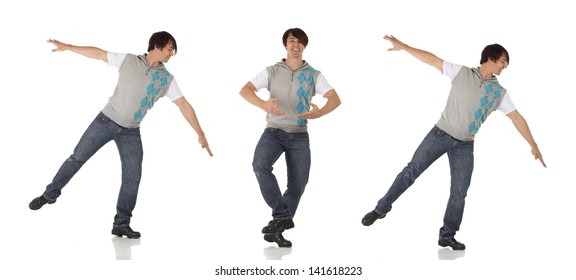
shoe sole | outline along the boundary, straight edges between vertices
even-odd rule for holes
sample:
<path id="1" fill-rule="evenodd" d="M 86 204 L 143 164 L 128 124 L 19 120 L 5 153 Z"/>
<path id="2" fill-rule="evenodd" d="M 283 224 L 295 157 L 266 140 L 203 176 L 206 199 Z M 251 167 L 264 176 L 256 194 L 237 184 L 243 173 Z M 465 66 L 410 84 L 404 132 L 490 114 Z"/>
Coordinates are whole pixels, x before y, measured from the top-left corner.
<path id="1" fill-rule="evenodd" d="M 266 235 L 264 235 L 264 240 L 271 243 L 275 242 L 270 236 Z"/>
<path id="2" fill-rule="evenodd" d="M 272 237 L 268 235 L 264 235 L 264 240 L 271 243 L 276 243 L 279 247 L 286 248 L 290 248 L 292 247 L 292 243 L 290 241 L 286 240 L 290 244 L 281 244 L 278 242 L 272 239 Z"/>
<path id="3" fill-rule="evenodd" d="M 132 237 L 126 236 L 127 239 L 140 239 L 140 237 Z M 115 236 L 122 238 L 124 238 L 122 237 L 126 235 L 119 235 L 115 234 Z"/>
<path id="4" fill-rule="evenodd" d="M 140 239 L 140 237 L 131 237 L 124 235 L 123 235 L 113 234 L 118 237 L 123 238 L 123 236 L 126 236 L 126 238 L 131 239 Z"/>
<path id="5" fill-rule="evenodd" d="M 131 237 L 127 235 L 123 234 L 116 233 L 113 231 L 112 230 L 112 234 L 118 237 L 123 238 L 121 237 L 125 236 L 129 239 L 138 239 L 142 236 L 135 236 Z"/>
<path id="6" fill-rule="evenodd" d="M 464 248 L 456 248 L 452 246 L 448 245 L 443 246 L 441 245 L 439 246 L 444 247 L 450 247 L 452 250 L 457 251 L 463 251 L 466 249 Z"/>
<path id="7" fill-rule="evenodd" d="M 455 250 L 462 251 L 466 249 L 466 247 L 464 246 L 461 248 L 454 248 L 456 247 L 448 244 L 444 244 L 438 243 L 439 246 L 444 247 L 449 247 L 453 250 Z"/>

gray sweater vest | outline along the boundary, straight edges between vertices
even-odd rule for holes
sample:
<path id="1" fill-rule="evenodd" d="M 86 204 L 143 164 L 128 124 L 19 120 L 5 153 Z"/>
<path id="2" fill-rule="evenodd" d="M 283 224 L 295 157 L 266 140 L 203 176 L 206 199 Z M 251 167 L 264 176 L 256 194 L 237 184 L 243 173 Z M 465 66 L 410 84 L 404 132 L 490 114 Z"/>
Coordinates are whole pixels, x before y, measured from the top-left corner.
<path id="1" fill-rule="evenodd" d="M 498 108 L 506 91 L 499 83 L 495 77 L 488 79 L 483 79 L 477 69 L 472 69 L 468 67 L 462 67 L 452 82 L 452 86 L 450 92 L 445 109 L 436 125 L 441 129 L 456 139 L 464 141 L 469 141 L 474 140 L 475 135 L 482 124 L 492 112 Z"/>
<path id="2" fill-rule="evenodd" d="M 128 128 L 132 128 L 139 127 L 141 122 L 147 113 L 153 106 L 156 101 L 165 94 L 173 78 L 173 77 L 166 69 L 163 64 L 153 67 L 149 66 L 144 56 L 138 56 L 131 54 L 127 54 L 119 70 L 119 76 L 117 85 L 113 94 L 102 111 L 108 117 L 121 126 Z"/>

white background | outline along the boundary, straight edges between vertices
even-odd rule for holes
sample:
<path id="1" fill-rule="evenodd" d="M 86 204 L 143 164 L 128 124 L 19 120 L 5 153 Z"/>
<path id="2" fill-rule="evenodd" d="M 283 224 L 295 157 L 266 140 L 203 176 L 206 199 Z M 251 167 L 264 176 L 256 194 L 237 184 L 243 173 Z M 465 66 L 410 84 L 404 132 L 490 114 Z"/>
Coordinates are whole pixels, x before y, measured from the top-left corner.
<path id="1" fill-rule="evenodd" d="M 217 268 L 295 268 L 305 271 L 314 266 L 362 266 L 363 274 L 339 279 L 498 279 L 532 276 L 541 279 L 574 279 L 575 249 L 573 159 L 574 48 L 573 27 L 576 23 L 566 1 L 299 1 L 105 1 L 90 2 L 76 1 L 11 1 L 2 7 L 1 30 L 2 77 L 0 209 L 0 279 L 126 279 L 328 279 L 320 276 L 274 277 L 214 276 Z M 57 203 L 35 212 L 28 209 L 29 200 L 41 194 L 82 134 L 112 93 L 118 76 L 115 68 L 70 52 L 52 53 L 48 38 L 77 45 L 89 45 L 116 52 L 145 53 L 150 34 L 165 29 L 177 39 L 178 54 L 166 65 L 197 112 L 214 154 L 212 159 L 197 145 L 195 134 L 168 99 L 160 99 L 141 126 L 145 152 L 144 171 L 138 200 L 131 226 L 143 234 L 141 240 L 121 240 L 110 235 L 120 181 L 120 163 L 114 143 L 108 144 L 90 160 L 64 190 Z M 510 52 L 510 66 L 498 77 L 529 124 L 549 168 L 534 160 L 528 145 L 505 116 L 496 111 L 482 127 L 475 141 L 475 168 L 462 227 L 456 238 L 469 247 L 464 253 L 438 248 L 436 241 L 448 197 L 449 173 L 446 157 L 438 159 L 398 201 L 388 216 L 367 228 L 359 223 L 363 215 L 372 209 L 442 112 L 450 84 L 448 78 L 404 52 L 387 52 L 390 43 L 381 38 L 388 33 L 411 45 L 434 53 L 447 61 L 477 67 L 483 46 L 499 42 Z M 238 91 L 252 76 L 286 56 L 281 40 L 282 33 L 293 26 L 304 29 L 311 40 L 303 56 L 315 68 L 322 71 L 343 101 L 336 111 L 309 124 L 313 157 L 311 178 L 295 219 L 296 227 L 284 235 L 294 243 L 293 249 L 277 249 L 262 240 L 261 229 L 270 219 L 270 210 L 263 201 L 251 168 L 253 150 L 265 124 L 265 113 L 240 98 Z M 280 182 L 285 185 L 285 169 L 282 158 L 274 168 Z M 313 102 L 324 104 L 318 96 Z"/>

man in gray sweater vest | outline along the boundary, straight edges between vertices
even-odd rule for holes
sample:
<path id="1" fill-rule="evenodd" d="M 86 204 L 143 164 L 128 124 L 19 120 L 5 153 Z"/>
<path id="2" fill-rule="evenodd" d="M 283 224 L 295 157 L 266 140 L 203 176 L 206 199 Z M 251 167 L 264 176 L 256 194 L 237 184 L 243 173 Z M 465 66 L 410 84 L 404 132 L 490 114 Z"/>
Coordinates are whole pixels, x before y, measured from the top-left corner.
<path id="1" fill-rule="evenodd" d="M 337 93 L 328 83 L 322 74 L 313 68 L 303 59 L 302 55 L 308 43 L 308 38 L 305 32 L 297 27 L 285 31 L 282 39 L 287 52 L 287 58 L 265 69 L 245 85 L 240 92 L 241 96 L 267 113 L 267 125 L 256 147 L 252 165 L 264 199 L 272 211 L 272 219 L 262 230 L 265 240 L 269 242 L 276 242 L 279 247 L 291 247 L 293 243 L 283 238 L 282 231 L 294 227 L 293 218 L 308 180 L 310 169 L 311 159 L 307 124 L 309 119 L 315 119 L 323 116 L 331 112 L 339 106 L 341 102 Z M 278 159 L 284 152 L 288 176 L 288 181 L 286 192 L 282 193 L 275 176 L 272 172 L 273 166 Z M 326 104 L 320 109 L 310 100 L 316 93 L 327 99 Z M 271 97 L 267 100 L 263 100 L 256 95 L 256 91 L 265 88 L 269 91 Z"/>
<path id="2" fill-rule="evenodd" d="M 65 44 L 56 40 L 47 40 L 56 46 L 53 52 L 68 50 L 87 57 L 103 61 L 119 69 L 119 76 L 115 91 L 104 108 L 96 117 L 82 136 L 73 153 L 62 165 L 55 176 L 42 195 L 32 200 L 29 205 L 30 209 L 37 210 L 47 203 L 52 205 L 61 194 L 61 190 L 79 170 L 102 146 L 111 141 L 116 143 L 120 155 L 122 170 L 122 183 L 120 188 L 112 230 L 112 234 L 122 237 L 135 238 L 140 238 L 140 233 L 132 230 L 130 226 L 130 222 L 136 202 L 142 169 L 143 149 L 140 136 L 140 123 L 146 114 L 160 97 L 167 96 L 177 105 L 183 116 L 197 133 L 200 146 L 213 156 L 193 108 L 187 101 L 180 90 L 174 78 L 166 69 L 164 65 L 177 51 L 176 41 L 172 35 L 164 31 L 153 33 L 149 40 L 148 53 L 141 55 L 108 52 L 96 47 Z"/>
<path id="3" fill-rule="evenodd" d="M 509 117 L 519 132 L 530 145 L 532 155 L 546 167 L 538 147 L 523 116 L 516 110 L 507 92 L 499 83 L 496 78 L 509 64 L 509 54 L 502 46 L 495 44 L 486 46 L 482 53 L 479 67 L 471 68 L 446 62 L 429 52 L 408 46 L 392 36 L 383 37 L 393 44 L 389 51 L 404 50 L 421 61 L 434 67 L 451 79 L 452 85 L 446 106 L 438 121 L 419 146 L 408 164 L 398 175 L 385 195 L 378 202 L 374 210 L 366 214 L 361 221 L 363 225 L 370 226 L 378 219 L 384 218 L 391 209 L 393 204 L 431 164 L 444 154 L 448 155 L 451 177 L 450 195 L 442 226 L 439 232 L 439 246 L 450 247 L 455 250 L 465 250 L 465 245 L 453 238 L 461 225 L 467 191 L 470 185 L 474 159 L 473 155 L 474 137 L 481 125 L 492 111 L 498 110 Z"/>

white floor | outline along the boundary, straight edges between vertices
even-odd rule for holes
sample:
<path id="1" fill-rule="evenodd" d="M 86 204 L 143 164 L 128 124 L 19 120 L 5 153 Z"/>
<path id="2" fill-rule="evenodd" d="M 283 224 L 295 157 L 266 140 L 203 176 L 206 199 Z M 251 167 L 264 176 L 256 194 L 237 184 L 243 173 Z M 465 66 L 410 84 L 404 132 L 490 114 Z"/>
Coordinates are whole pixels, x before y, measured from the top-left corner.
<path id="1" fill-rule="evenodd" d="M 210 175 L 200 175 L 185 182 L 178 175 L 165 184 L 149 175 L 144 181 L 132 224 L 133 228 L 142 232 L 142 239 L 136 240 L 115 237 L 110 234 L 116 189 L 106 183 L 116 180 L 98 177 L 97 173 L 109 169 L 103 156 L 94 158 L 73 180 L 55 204 L 45 206 L 37 212 L 27 208 L 29 200 L 43 190 L 42 186 L 16 187 L 0 206 L 4 219 L 4 228 L 0 233 L 2 244 L 2 263 L 7 264 L 2 273 L 9 271 L 27 276 L 47 275 L 47 279 L 74 279 L 81 274 L 84 279 L 121 279 L 119 275 L 173 277 L 180 279 L 238 279 L 215 275 L 218 269 L 251 268 L 298 269 L 301 279 L 313 279 L 318 277 L 308 275 L 310 268 L 361 267 L 362 275 L 346 279 L 372 279 L 390 276 L 397 280 L 431 276 L 457 279 L 464 275 L 471 279 L 533 277 L 555 279 L 569 279 L 575 275 L 572 268 L 576 247 L 572 215 L 574 211 L 573 192 L 565 185 L 547 186 L 545 182 L 556 174 L 542 175 L 535 163 L 532 173 L 541 174 L 529 179 L 517 178 L 518 184 L 509 184 L 512 179 L 495 183 L 479 178 L 488 171 L 486 166 L 477 166 L 476 180 L 470 191 L 464 222 L 457 238 L 468 246 L 464 253 L 436 246 L 437 231 L 440 226 L 446 198 L 447 177 L 443 168 L 432 167 L 396 204 L 388 216 L 368 228 L 360 224 L 361 217 L 373 207 L 392 175 L 368 176 L 374 178 L 356 180 L 355 172 L 338 179 L 316 165 L 316 174 L 304 196 L 293 228 L 283 235 L 294 243 L 293 248 L 278 248 L 262 239 L 261 228 L 269 220 L 267 207 L 262 200 L 250 172 L 245 176 L 231 170 L 226 176 L 238 179 L 206 181 L 199 179 Z M 113 154 L 113 149 L 104 149 L 102 155 Z M 441 158 L 437 166 L 446 165 Z M 276 171 L 282 174 L 282 163 Z M 554 173 L 553 168 L 541 172 Z"/>
<path id="2" fill-rule="evenodd" d="M 2 96 L 0 151 L 0 279 L 221 279 L 329 279 L 309 273 L 319 268 L 329 271 L 350 267 L 363 274 L 335 279 L 505 279 L 575 279 L 576 247 L 573 129 L 573 81 L 574 19 L 566 3 L 524 3 L 520 9 L 514 1 L 487 1 L 484 6 L 456 4 L 452 1 L 398 1 L 382 7 L 378 0 L 364 5 L 343 1 L 294 1 L 293 7 L 307 6 L 309 13 L 282 14 L 286 4 L 255 0 L 203 2 L 193 10 L 176 3 L 152 7 L 168 11 L 159 21 L 144 18 L 156 1 L 139 1 L 134 6 L 122 1 L 101 1 L 89 11 L 71 0 L 64 10 L 48 1 L 9 2 L 14 18 L 1 17 L 0 25 L 10 27 L 2 36 L 13 40 L 0 45 L 4 58 Z M 178 39 L 178 53 L 167 65 L 198 114 L 215 156 L 211 158 L 197 145 L 195 133 L 167 99 L 157 102 L 142 126 L 145 155 L 141 189 L 131 225 L 143 234 L 140 240 L 119 239 L 110 234 L 120 179 L 120 164 L 114 143 L 106 146 L 93 157 L 72 180 L 56 203 L 34 212 L 27 208 L 30 200 L 42 193 L 83 132 L 114 90 L 118 72 L 102 63 L 70 53 L 53 53 L 46 39 L 59 39 L 66 43 L 97 46 L 109 51 L 143 53 L 150 33 L 161 30 L 169 31 Z M 475 67 L 483 45 L 500 41 L 511 53 L 511 65 L 498 77 L 529 124 L 548 165 L 545 169 L 530 155 L 530 149 L 508 119 L 499 112 L 492 114 L 477 136 L 475 148 L 475 168 L 462 227 L 456 237 L 468 246 L 464 253 L 437 247 L 437 237 L 448 195 L 449 173 L 445 156 L 428 169 L 396 203 L 390 214 L 370 227 L 361 226 L 360 219 L 373 208 L 443 110 L 450 84 L 447 78 L 403 52 L 387 52 L 386 34 L 392 34 L 409 44 L 430 51 L 449 61 Z M 311 39 L 304 58 L 323 73 L 342 98 L 342 106 L 330 114 L 309 123 L 313 159 L 311 178 L 295 219 L 296 227 L 284 234 L 295 245 L 288 250 L 263 241 L 260 230 L 272 217 L 259 192 L 250 164 L 254 147 L 265 124 L 264 113 L 241 98 L 237 92 L 254 75 L 286 55 L 279 38 L 285 29 L 302 26 Z M 251 277 L 215 275 L 232 269 L 297 269 L 299 276 Z M 281 159 L 274 170 L 283 186 L 285 169 Z M 312 101 L 322 106 L 323 99 L 318 96 Z M 457 17 L 445 15 L 448 6 Z"/>

